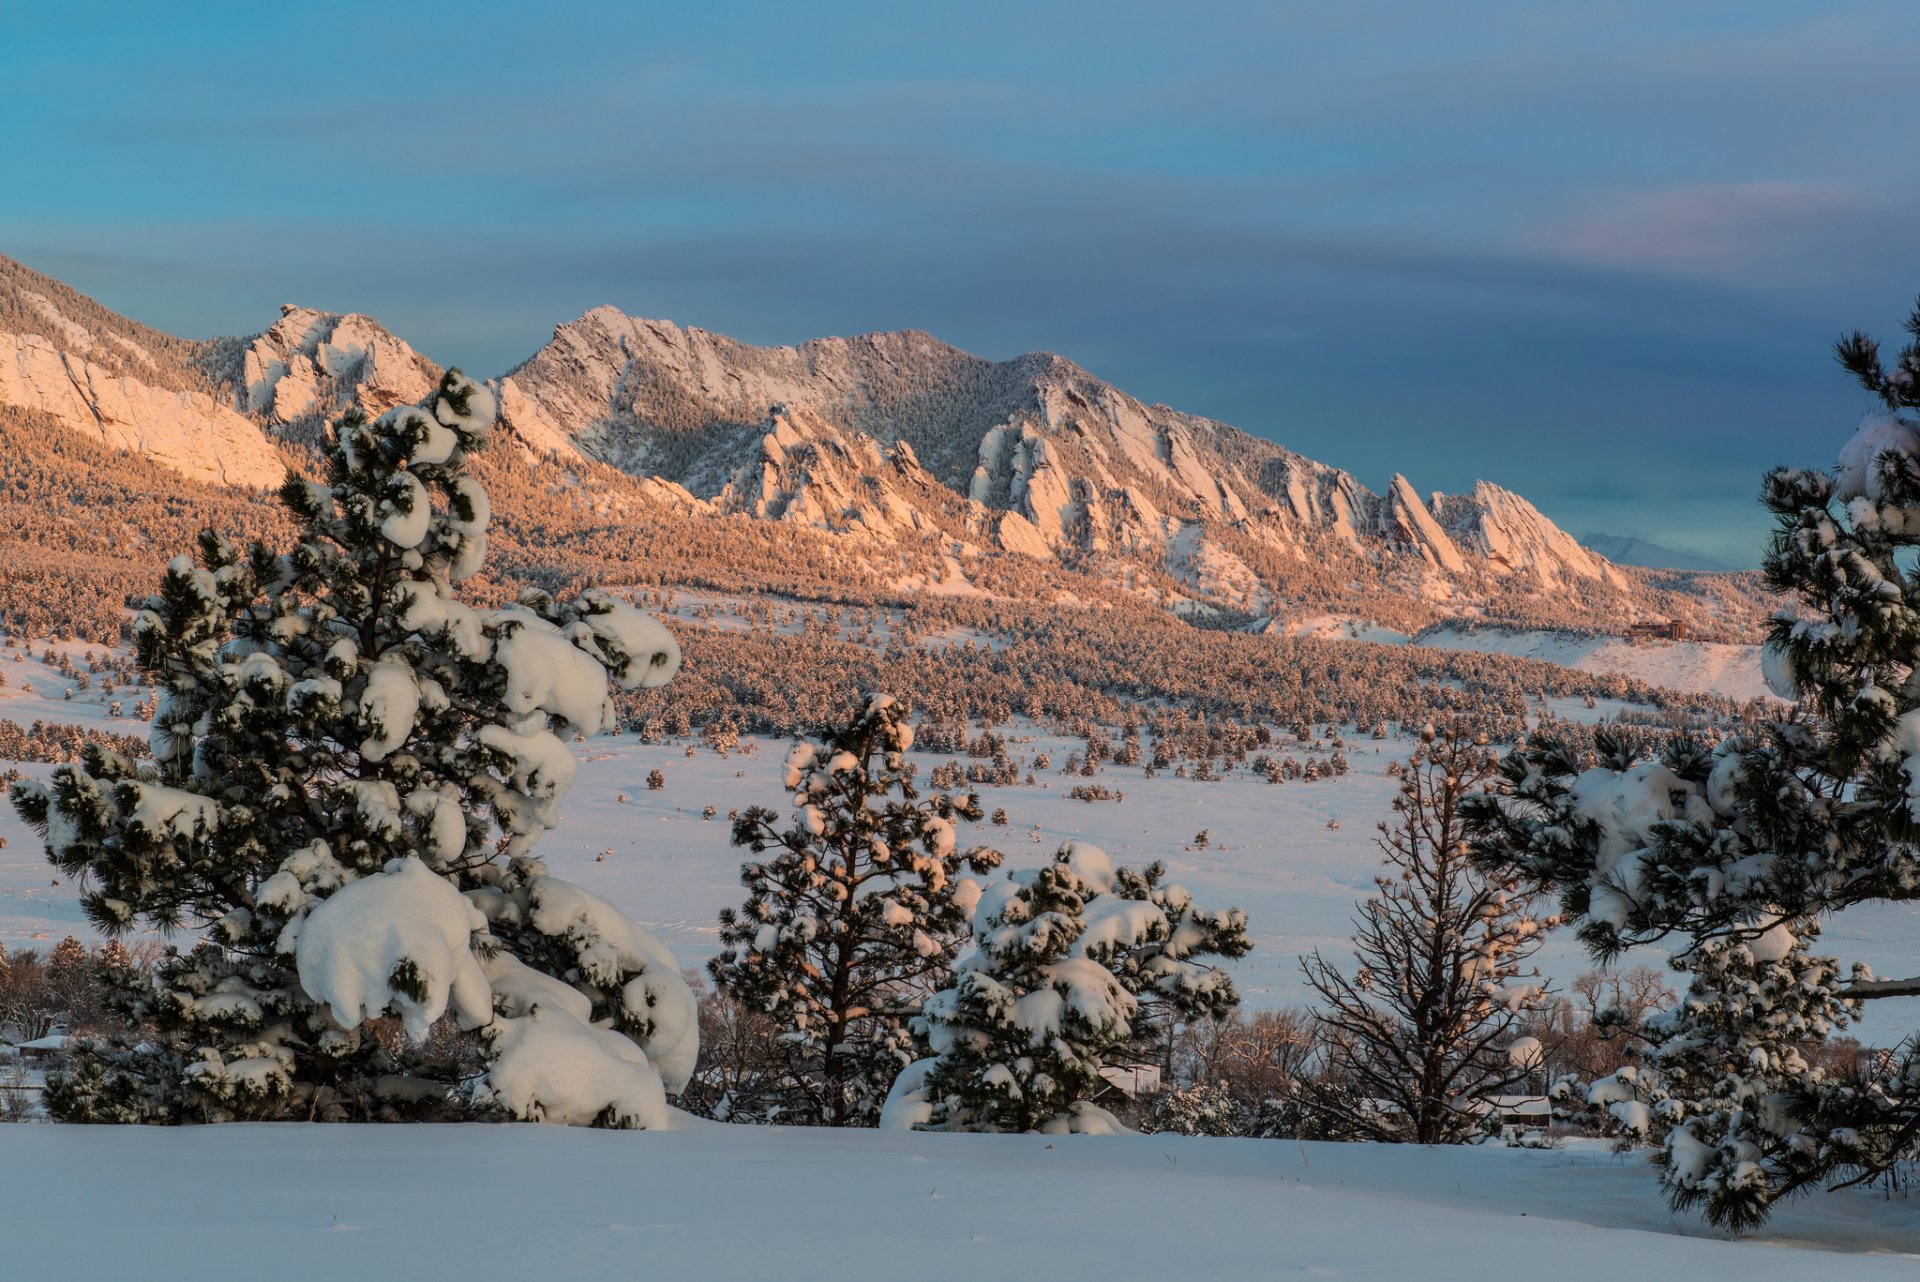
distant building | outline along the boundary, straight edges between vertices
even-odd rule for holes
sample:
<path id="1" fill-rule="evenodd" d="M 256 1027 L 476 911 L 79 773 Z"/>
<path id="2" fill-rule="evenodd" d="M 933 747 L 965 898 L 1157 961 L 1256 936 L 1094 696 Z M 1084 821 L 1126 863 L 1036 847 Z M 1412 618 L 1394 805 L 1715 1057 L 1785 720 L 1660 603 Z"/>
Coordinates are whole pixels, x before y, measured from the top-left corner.
<path id="1" fill-rule="evenodd" d="M 1672 620 L 1660 622 L 1641 622 L 1630 625 L 1626 634 L 1629 639 L 1660 639 L 1676 641 L 1686 640 L 1688 636 L 1688 627 L 1683 621 Z"/>
<path id="2" fill-rule="evenodd" d="M 1095 1101 L 1116 1096 L 1126 1100 L 1137 1100 L 1158 1092 L 1161 1087 L 1161 1071 L 1157 1066 L 1134 1064 L 1111 1064 L 1102 1066 L 1100 1074 L 1104 1084 L 1095 1094 Z"/>

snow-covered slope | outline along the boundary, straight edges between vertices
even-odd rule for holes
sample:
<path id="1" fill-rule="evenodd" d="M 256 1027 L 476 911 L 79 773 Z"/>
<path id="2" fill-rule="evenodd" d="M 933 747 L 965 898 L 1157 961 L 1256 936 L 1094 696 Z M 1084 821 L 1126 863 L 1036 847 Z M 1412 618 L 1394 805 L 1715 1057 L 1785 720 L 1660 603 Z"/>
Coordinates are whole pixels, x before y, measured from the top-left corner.
<path id="1" fill-rule="evenodd" d="M 1583 637 L 1554 632 L 1443 628 L 1421 634 L 1413 644 L 1539 659 L 1581 671 L 1624 675 L 1665 688 L 1690 692 L 1719 694 L 1738 700 L 1773 698 L 1761 674 L 1760 646 L 1689 641 L 1629 640 L 1613 636 Z"/>
<path id="2" fill-rule="evenodd" d="M 1543 1274 L 1562 1282 L 1686 1279 L 1690 1282 L 1911 1279 L 1920 1256 L 1914 1201 L 1854 1191 L 1791 1202 L 1754 1241 L 1727 1242 L 1666 1213 L 1643 1161 L 1584 1144 L 1560 1151 L 1325 1144 L 1207 1138 L 955 1135 L 698 1124 L 681 1131 L 611 1132 L 535 1126 L 234 1125 L 178 1128 L 10 1126 L 0 1167 L 0 1202 L 9 1216 L 8 1265 L 16 1277 L 361 1279 L 658 1278 L 690 1282 L 1080 1280 L 1341 1278 L 1465 1282 Z"/>
<path id="3" fill-rule="evenodd" d="M 116 449 L 141 453 L 192 479 L 238 486 L 275 486 L 285 475 L 285 464 L 271 440 L 247 417 L 217 398 L 198 364 L 204 347 L 172 338 L 119 317 L 64 286 L 0 256 L 0 403 L 39 412 Z"/>

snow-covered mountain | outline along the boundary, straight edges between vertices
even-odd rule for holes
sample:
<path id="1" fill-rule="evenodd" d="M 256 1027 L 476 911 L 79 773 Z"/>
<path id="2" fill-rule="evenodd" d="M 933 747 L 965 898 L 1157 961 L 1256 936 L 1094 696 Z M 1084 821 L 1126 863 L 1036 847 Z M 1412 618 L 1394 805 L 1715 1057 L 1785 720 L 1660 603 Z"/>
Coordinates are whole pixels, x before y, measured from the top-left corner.
<path id="1" fill-rule="evenodd" d="M 58 282 L 0 256 L 0 403 L 38 411 L 114 448 L 142 454 L 191 479 L 242 486 L 275 485 L 285 474 L 285 459 L 252 419 L 214 396 L 204 364 L 212 345 L 181 341 L 120 317 Z"/>
<path id="2" fill-rule="evenodd" d="M 753 347 L 713 333 L 599 308 L 557 328 L 552 341 L 502 380 L 505 417 L 530 444 L 676 482 L 698 498 L 727 502 L 745 473 L 764 468 L 769 449 L 784 456 L 800 442 L 844 462 L 905 444 L 919 464 L 912 477 L 930 477 L 980 507 L 984 530 L 999 548 L 1038 557 L 1065 552 L 1117 552 L 1177 563 L 1202 539 L 1231 532 L 1258 545 L 1298 552 L 1322 542 L 1426 567 L 1441 577 L 1520 577 L 1543 587 L 1581 580 L 1623 587 L 1619 574 L 1516 495 L 1484 481 L 1466 495 L 1422 497 L 1403 476 L 1377 496 L 1351 476 L 1227 425 L 1141 402 L 1059 356 L 1037 353 L 1002 362 L 985 361 L 916 331 L 817 340 L 790 347 Z M 823 525 L 857 514 L 841 502 L 852 479 L 825 465 L 809 473 L 822 495 L 804 508 Z M 861 506 L 914 507 L 884 469 L 874 469 Z"/>
<path id="3" fill-rule="evenodd" d="M 1732 567 L 1706 557 L 1666 547 L 1637 537 L 1590 532 L 1581 535 L 1579 540 L 1582 545 L 1619 565 L 1711 573 L 1734 573 Z"/>
<path id="4" fill-rule="evenodd" d="M 234 394 L 237 406 L 270 427 L 332 416 L 353 405 L 375 416 L 397 406 L 417 402 L 436 385 L 442 370 L 375 322 L 359 314 L 337 315 L 286 305 L 279 320 L 249 342 L 240 354 L 240 375 Z"/>
<path id="5" fill-rule="evenodd" d="M 1180 608 L 1285 616 L 1298 603 L 1365 608 L 1369 596 L 1383 602 L 1382 622 L 1412 627 L 1407 601 L 1429 614 L 1528 614 L 1513 601 L 1558 599 L 1548 625 L 1673 610 L 1670 591 L 1582 546 L 1521 497 L 1485 481 L 1463 495 L 1422 494 L 1402 475 L 1376 495 L 1353 476 L 1218 422 L 1143 403 L 1059 356 L 1041 353 L 990 362 L 913 330 L 766 348 L 602 306 L 556 328 L 552 341 L 499 379 L 504 420 L 531 463 L 586 491 L 623 473 L 635 482 L 598 508 L 632 515 L 635 504 L 666 504 L 677 516 L 749 517 L 952 558 L 1007 556 L 1018 562 L 1069 565 Z M 198 480 L 258 488 L 276 483 L 327 418 L 352 405 L 373 414 L 421 398 L 441 368 L 370 318 L 291 307 L 254 337 L 198 342 L 173 338 L 124 319 L 59 283 L 0 257 L 0 399 Z"/>

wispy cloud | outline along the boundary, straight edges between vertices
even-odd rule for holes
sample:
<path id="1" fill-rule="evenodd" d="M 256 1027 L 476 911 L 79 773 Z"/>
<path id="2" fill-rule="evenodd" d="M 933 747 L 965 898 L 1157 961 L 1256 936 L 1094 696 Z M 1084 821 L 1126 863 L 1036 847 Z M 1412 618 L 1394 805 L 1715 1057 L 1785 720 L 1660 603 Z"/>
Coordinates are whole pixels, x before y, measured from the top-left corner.
<path id="1" fill-rule="evenodd" d="M 1814 284 L 1827 286 L 1881 272 L 1913 249 L 1913 228 L 1920 223 L 1920 199 L 1895 198 L 1859 189 L 1778 180 L 1743 182 L 1687 182 L 1644 188 L 1611 188 L 1581 195 L 1570 209 L 1525 231 L 1520 243 L 1544 255 L 1608 267 L 1724 283 L 1757 292 L 1786 293 Z"/>

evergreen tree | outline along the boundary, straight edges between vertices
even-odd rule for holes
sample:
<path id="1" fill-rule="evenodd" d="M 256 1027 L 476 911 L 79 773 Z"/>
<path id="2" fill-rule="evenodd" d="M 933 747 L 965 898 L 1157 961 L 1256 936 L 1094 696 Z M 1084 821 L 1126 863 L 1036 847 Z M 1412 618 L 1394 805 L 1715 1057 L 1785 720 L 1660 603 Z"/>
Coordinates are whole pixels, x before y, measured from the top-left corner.
<path id="1" fill-rule="evenodd" d="M 1496 757 L 1461 731 L 1427 729 L 1402 773 L 1392 821 L 1377 825 L 1388 872 L 1376 878 L 1377 893 L 1361 904 L 1353 941 L 1358 965 L 1348 974 L 1316 953 L 1302 961 L 1307 980 L 1325 1005 L 1317 1014 L 1327 1034 L 1329 1086 L 1317 1104 L 1371 1139 L 1432 1144 L 1465 1142 L 1479 1133 L 1490 1098 L 1521 1083 L 1531 1069 L 1506 1053 L 1524 1014 L 1539 1007 L 1546 990 L 1522 965 L 1538 947 L 1540 927 L 1511 881 L 1483 876 L 1471 865 L 1462 805 L 1496 775 Z"/>
<path id="2" fill-rule="evenodd" d="M 1069 841 L 1044 868 L 993 885 L 976 910 L 973 953 L 960 963 L 955 984 L 927 1002 L 924 1024 L 934 1057 L 919 1062 L 897 1082 L 882 1125 L 974 1130 L 1030 1131 L 1105 1130 L 1119 1125 L 1092 1102 L 1107 1055 L 1129 1041 L 1144 1004 L 1160 1008 L 1164 1018 L 1222 1017 L 1238 1003 L 1238 994 L 1224 972 L 1203 958 L 1243 956 L 1249 948 L 1245 914 L 1236 908 L 1213 914 L 1196 909 L 1183 888 L 1163 885 L 1164 868 L 1156 863 L 1143 874 L 1114 868 L 1104 852 L 1086 842 Z"/>
<path id="3" fill-rule="evenodd" d="M 1488 867 L 1514 870 L 1558 894 L 1587 944 L 1600 957 L 1677 935 L 1690 940 L 1674 960 L 1692 983 L 1677 1007 L 1647 1023 L 1652 1073 L 1596 1085 L 1594 1101 L 1662 1133 L 1662 1181 L 1675 1207 L 1700 1207 L 1711 1221 L 1739 1230 L 1760 1224 L 1776 1201 L 1819 1185 L 1840 1186 L 1872 1178 L 1913 1154 L 1920 1135 L 1920 1040 L 1834 1076 L 1804 1054 L 1874 999 L 1920 994 L 1920 977 L 1887 981 L 1809 950 L 1819 922 L 1856 905 L 1920 898 L 1920 579 L 1908 550 L 1920 544 L 1920 426 L 1902 412 L 1920 406 L 1920 306 L 1907 323 L 1915 339 L 1887 370 L 1875 342 L 1856 332 L 1838 344 L 1839 359 L 1886 408 L 1867 415 L 1829 472 L 1779 468 L 1766 477 L 1762 497 L 1777 522 L 1763 565 L 1768 586 L 1796 601 L 1774 619 L 1763 658 L 1770 686 L 1796 703 L 1758 736 L 1731 738 L 1714 747 L 1676 741 L 1656 760 L 1636 760 L 1629 744 L 1608 740 L 1589 770 L 1566 744 L 1536 741 L 1507 760 L 1504 793 L 1475 805 L 1476 855 Z"/>
<path id="4" fill-rule="evenodd" d="M 97 1046 L 47 1092 L 56 1114 L 78 1120 L 175 1121 L 237 1118 L 438 1116 L 456 1111 L 456 1067 L 422 1045 L 443 1014 L 480 1033 L 488 1071 L 463 1101 L 524 1118 L 655 1126 L 666 1117 L 662 1090 L 685 1082 L 696 1040 L 692 997 L 665 947 L 602 900 L 547 873 L 530 849 L 555 824 L 576 764 L 559 736 L 613 727 L 609 680 L 627 689 L 664 683 L 678 667 L 678 647 L 658 623 L 596 589 L 564 602 L 533 590 L 508 609 L 475 611 L 454 590 L 483 564 L 488 497 L 464 467 L 495 421 L 494 393 L 451 370 L 426 408 L 399 408 L 373 421 L 351 412 L 334 425 L 327 484 L 289 477 L 279 496 L 303 533 L 284 551 L 204 533 L 198 563 L 178 556 L 135 622 L 139 662 L 159 693 L 148 767 L 95 745 L 46 782 L 15 787 L 15 807 L 45 837 L 50 860 L 82 885 L 85 912 L 103 932 L 194 926 L 205 941 L 125 986 L 126 1014 L 157 1026 L 154 1037 Z"/>
<path id="5" fill-rule="evenodd" d="M 1245 1111 L 1224 1083 L 1214 1082 L 1179 1087 L 1157 1094 L 1148 1106 L 1140 1128 L 1147 1133 L 1171 1133 L 1193 1136 L 1232 1136 L 1241 1134 L 1248 1124 Z"/>
<path id="6" fill-rule="evenodd" d="M 960 852 L 953 823 L 982 817 L 977 798 L 936 793 L 922 799 L 905 755 L 914 740 L 904 707 L 888 695 L 875 695 L 849 723 L 825 730 L 816 741 L 796 743 L 785 758 L 784 777 L 798 814 L 790 824 L 765 807 L 748 808 L 737 819 L 732 840 L 757 856 L 741 870 L 749 896 L 743 908 L 721 912 L 722 953 L 709 965 L 715 981 L 749 1008 L 770 1017 L 780 1030 L 781 1071 L 745 1107 L 779 1120 L 841 1126 L 873 1124 L 895 1075 L 915 1057 L 910 1025 L 928 996 L 947 985 L 979 887 L 961 873 L 985 874 L 1000 864 L 1002 855 L 982 845 Z"/>

